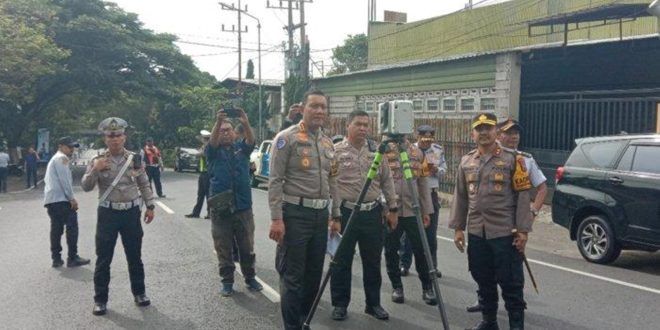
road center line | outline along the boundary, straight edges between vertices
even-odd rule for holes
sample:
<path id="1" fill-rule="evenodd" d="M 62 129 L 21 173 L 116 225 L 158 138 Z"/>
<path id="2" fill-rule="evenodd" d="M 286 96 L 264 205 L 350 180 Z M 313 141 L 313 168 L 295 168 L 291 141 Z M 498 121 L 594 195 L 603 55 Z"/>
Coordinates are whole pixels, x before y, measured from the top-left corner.
<path id="1" fill-rule="evenodd" d="M 588 273 L 561 266 L 556 265 L 549 263 L 533 259 L 528 259 L 529 262 L 556 269 L 575 274 L 593 278 L 619 285 L 628 287 L 656 294 L 660 294 L 660 290 L 639 285 L 606 277 Z M 449 242 L 454 243 L 453 239 L 448 238 L 440 236 L 436 237 L 440 239 Z"/>
<path id="2" fill-rule="evenodd" d="M 163 203 L 159 201 L 155 201 L 156 206 L 157 205 L 167 213 L 170 214 L 175 214 L 175 212 Z"/>

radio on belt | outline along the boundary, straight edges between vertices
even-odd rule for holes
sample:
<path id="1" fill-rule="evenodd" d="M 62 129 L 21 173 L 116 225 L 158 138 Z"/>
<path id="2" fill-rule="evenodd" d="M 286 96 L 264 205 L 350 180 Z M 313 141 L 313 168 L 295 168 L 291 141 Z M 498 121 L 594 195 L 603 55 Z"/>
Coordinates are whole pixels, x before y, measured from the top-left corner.
<path id="1" fill-rule="evenodd" d="M 405 135 L 414 133 L 414 123 L 413 102 L 406 100 L 395 100 L 379 104 L 378 120 L 379 122 L 379 134 L 394 135 Z"/>

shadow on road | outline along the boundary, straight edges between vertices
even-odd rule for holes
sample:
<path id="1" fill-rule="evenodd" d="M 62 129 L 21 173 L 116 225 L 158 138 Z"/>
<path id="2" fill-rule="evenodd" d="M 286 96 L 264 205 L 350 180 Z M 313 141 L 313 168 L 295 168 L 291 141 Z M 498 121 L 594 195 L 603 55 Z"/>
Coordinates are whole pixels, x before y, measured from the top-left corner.
<path id="1" fill-rule="evenodd" d="M 57 268 L 60 272 L 60 276 L 67 279 L 76 281 L 80 282 L 89 283 L 93 281 L 93 271 L 88 268 L 90 266 L 81 266 L 83 267 L 69 268 Z"/>
<path id="2" fill-rule="evenodd" d="M 628 251 L 624 251 L 621 255 L 611 266 L 645 273 L 652 275 L 660 275 L 660 252 L 650 253 L 652 252 Z"/>
<path id="3" fill-rule="evenodd" d="M 115 312 L 110 309 L 105 317 L 106 318 L 116 324 L 118 328 L 127 329 L 195 329 L 195 324 L 189 320 L 175 320 L 160 312 L 156 306 L 148 306 L 139 310 L 142 312 L 143 319 L 134 319 Z"/>

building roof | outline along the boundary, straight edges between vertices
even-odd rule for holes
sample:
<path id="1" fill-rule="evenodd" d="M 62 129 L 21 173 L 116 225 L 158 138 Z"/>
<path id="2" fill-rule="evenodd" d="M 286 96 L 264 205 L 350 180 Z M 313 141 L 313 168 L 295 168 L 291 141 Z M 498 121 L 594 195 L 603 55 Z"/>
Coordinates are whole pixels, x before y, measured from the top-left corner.
<path id="1" fill-rule="evenodd" d="M 261 83 L 263 87 L 275 88 L 279 88 L 283 85 L 283 80 L 273 79 L 262 79 Z M 231 78 L 227 78 L 220 82 L 221 85 L 230 86 L 228 85 L 235 86 L 238 82 L 238 78 L 233 77 Z M 244 85 L 259 86 L 259 82 L 258 79 L 242 79 L 241 82 Z"/>
<path id="2" fill-rule="evenodd" d="M 657 18 L 648 16 L 643 9 L 649 6 L 652 0 L 592 0 L 588 1 L 564 0 L 513 0 L 493 5 L 459 11 L 454 13 L 407 24 L 393 24 L 371 23 L 369 27 L 368 62 L 369 68 L 376 68 L 403 63 L 422 62 L 467 56 L 471 54 L 485 54 L 552 43 L 564 40 L 564 23 L 570 23 L 567 44 L 579 40 L 607 40 L 617 37 L 628 38 L 659 33 Z M 581 24 L 585 21 L 596 22 L 604 20 L 601 24 Z M 620 30 L 618 18 L 625 19 Z M 612 17 L 616 18 L 617 22 L 607 21 Z M 531 25 L 534 25 L 534 34 L 530 33 Z"/>

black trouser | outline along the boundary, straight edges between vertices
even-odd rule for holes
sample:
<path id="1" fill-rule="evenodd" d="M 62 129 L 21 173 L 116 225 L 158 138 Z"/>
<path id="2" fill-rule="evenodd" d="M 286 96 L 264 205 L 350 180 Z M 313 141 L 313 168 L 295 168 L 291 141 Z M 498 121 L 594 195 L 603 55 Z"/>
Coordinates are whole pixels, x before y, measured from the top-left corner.
<path id="1" fill-rule="evenodd" d="M 311 308 L 314 299 L 320 285 L 326 249 L 328 230 L 327 231 L 329 214 L 327 208 L 320 210 L 284 203 L 283 208 L 283 219 L 285 226 L 285 234 L 282 244 L 278 245 L 276 257 L 276 267 L 280 275 L 281 311 L 284 323 L 285 329 L 301 329 L 304 321 Z"/>
<path id="2" fill-rule="evenodd" d="M 479 287 L 478 292 L 483 308 L 483 314 L 492 315 L 496 314 L 498 307 L 498 297 L 497 284 L 501 288 L 506 310 L 510 312 L 517 311 L 522 311 L 527 308 L 523 295 L 524 279 L 522 257 L 513 244 L 513 236 L 509 236 L 492 239 L 487 239 L 472 234 L 468 236 L 468 259 L 471 275 Z"/>
<path id="3" fill-rule="evenodd" d="M 27 165 L 26 170 L 27 188 L 30 188 L 33 184 L 36 188 L 38 179 L 37 174 L 37 167 L 36 165 L 34 166 L 28 166 Z"/>
<path id="4" fill-rule="evenodd" d="M 141 212 L 137 206 L 127 210 L 120 211 L 101 207 L 98 208 L 98 219 L 96 231 L 96 252 L 97 258 L 94 275 L 94 280 L 95 294 L 94 298 L 95 302 L 107 303 L 108 299 L 108 287 L 110 280 L 110 267 L 113 257 L 116 242 L 118 234 L 120 234 L 127 261 L 132 294 L 136 295 L 145 294 L 144 273 L 144 269 L 141 257 L 141 249 L 143 232 L 140 221 Z"/>
<path id="5" fill-rule="evenodd" d="M 436 188 L 431 193 L 431 198 L 435 212 L 430 217 L 430 225 L 425 230 L 434 265 L 437 269 L 437 232 L 439 217 L 439 211 L 440 207 L 439 198 Z M 412 263 L 412 247 L 406 235 L 403 235 L 401 244 L 402 244 L 400 251 L 400 266 L 409 269 Z"/>
<path id="6" fill-rule="evenodd" d="M 416 216 L 410 217 L 398 217 L 398 227 L 385 236 L 385 253 L 387 273 L 393 288 L 402 288 L 401 274 L 399 266 L 399 256 L 398 252 L 400 248 L 401 237 L 404 231 L 411 243 L 415 260 L 415 264 L 420 281 L 424 290 L 430 289 L 432 285 L 421 239 L 418 228 Z"/>
<path id="7" fill-rule="evenodd" d="M 146 172 L 149 179 L 150 184 L 150 186 L 153 180 L 153 184 L 154 182 L 156 192 L 159 197 L 163 196 L 162 190 L 161 177 L 160 167 L 156 166 L 146 166 Z"/>
<path id="8" fill-rule="evenodd" d="M 199 176 L 198 181 L 197 200 L 192 212 L 192 215 L 198 217 L 200 216 L 200 213 L 205 200 L 209 197 L 210 181 L 209 177 L 208 172 L 202 172 Z M 208 202 L 207 204 L 207 214 L 209 214 Z"/>
<path id="9" fill-rule="evenodd" d="M 382 281 L 380 269 L 381 256 L 383 247 L 382 208 L 380 206 L 370 211 L 358 212 L 352 222 L 349 233 L 344 231 L 352 210 L 341 206 L 342 221 L 341 226 L 343 235 L 341 247 L 335 254 L 331 282 L 332 305 L 339 307 L 348 307 L 350 300 L 352 271 L 351 271 L 356 242 L 358 244 L 363 268 L 363 283 L 367 306 L 380 306 L 380 290 Z"/>
<path id="10" fill-rule="evenodd" d="M 218 214 L 213 210 L 211 214 L 212 220 L 212 235 L 219 264 L 219 274 L 223 283 L 234 283 L 234 275 L 235 267 L 231 252 L 238 250 L 240 257 L 240 264 L 242 273 L 245 280 L 253 279 L 255 275 L 254 231 L 255 227 L 252 209 L 248 209 L 231 214 Z M 237 245 L 237 249 L 232 248 Z"/>
<path id="11" fill-rule="evenodd" d="M 7 191 L 7 182 L 8 172 L 8 167 L 0 167 L 0 192 L 6 193 Z"/>
<path id="12" fill-rule="evenodd" d="M 68 202 L 57 202 L 55 203 L 46 204 L 47 212 L 51 220 L 50 239 L 50 245 L 51 255 L 53 260 L 61 260 L 61 250 L 62 252 L 61 238 L 66 227 L 66 238 L 68 250 L 68 257 L 71 258 L 77 256 L 78 227 L 77 212 L 71 208 L 71 204 Z"/>

